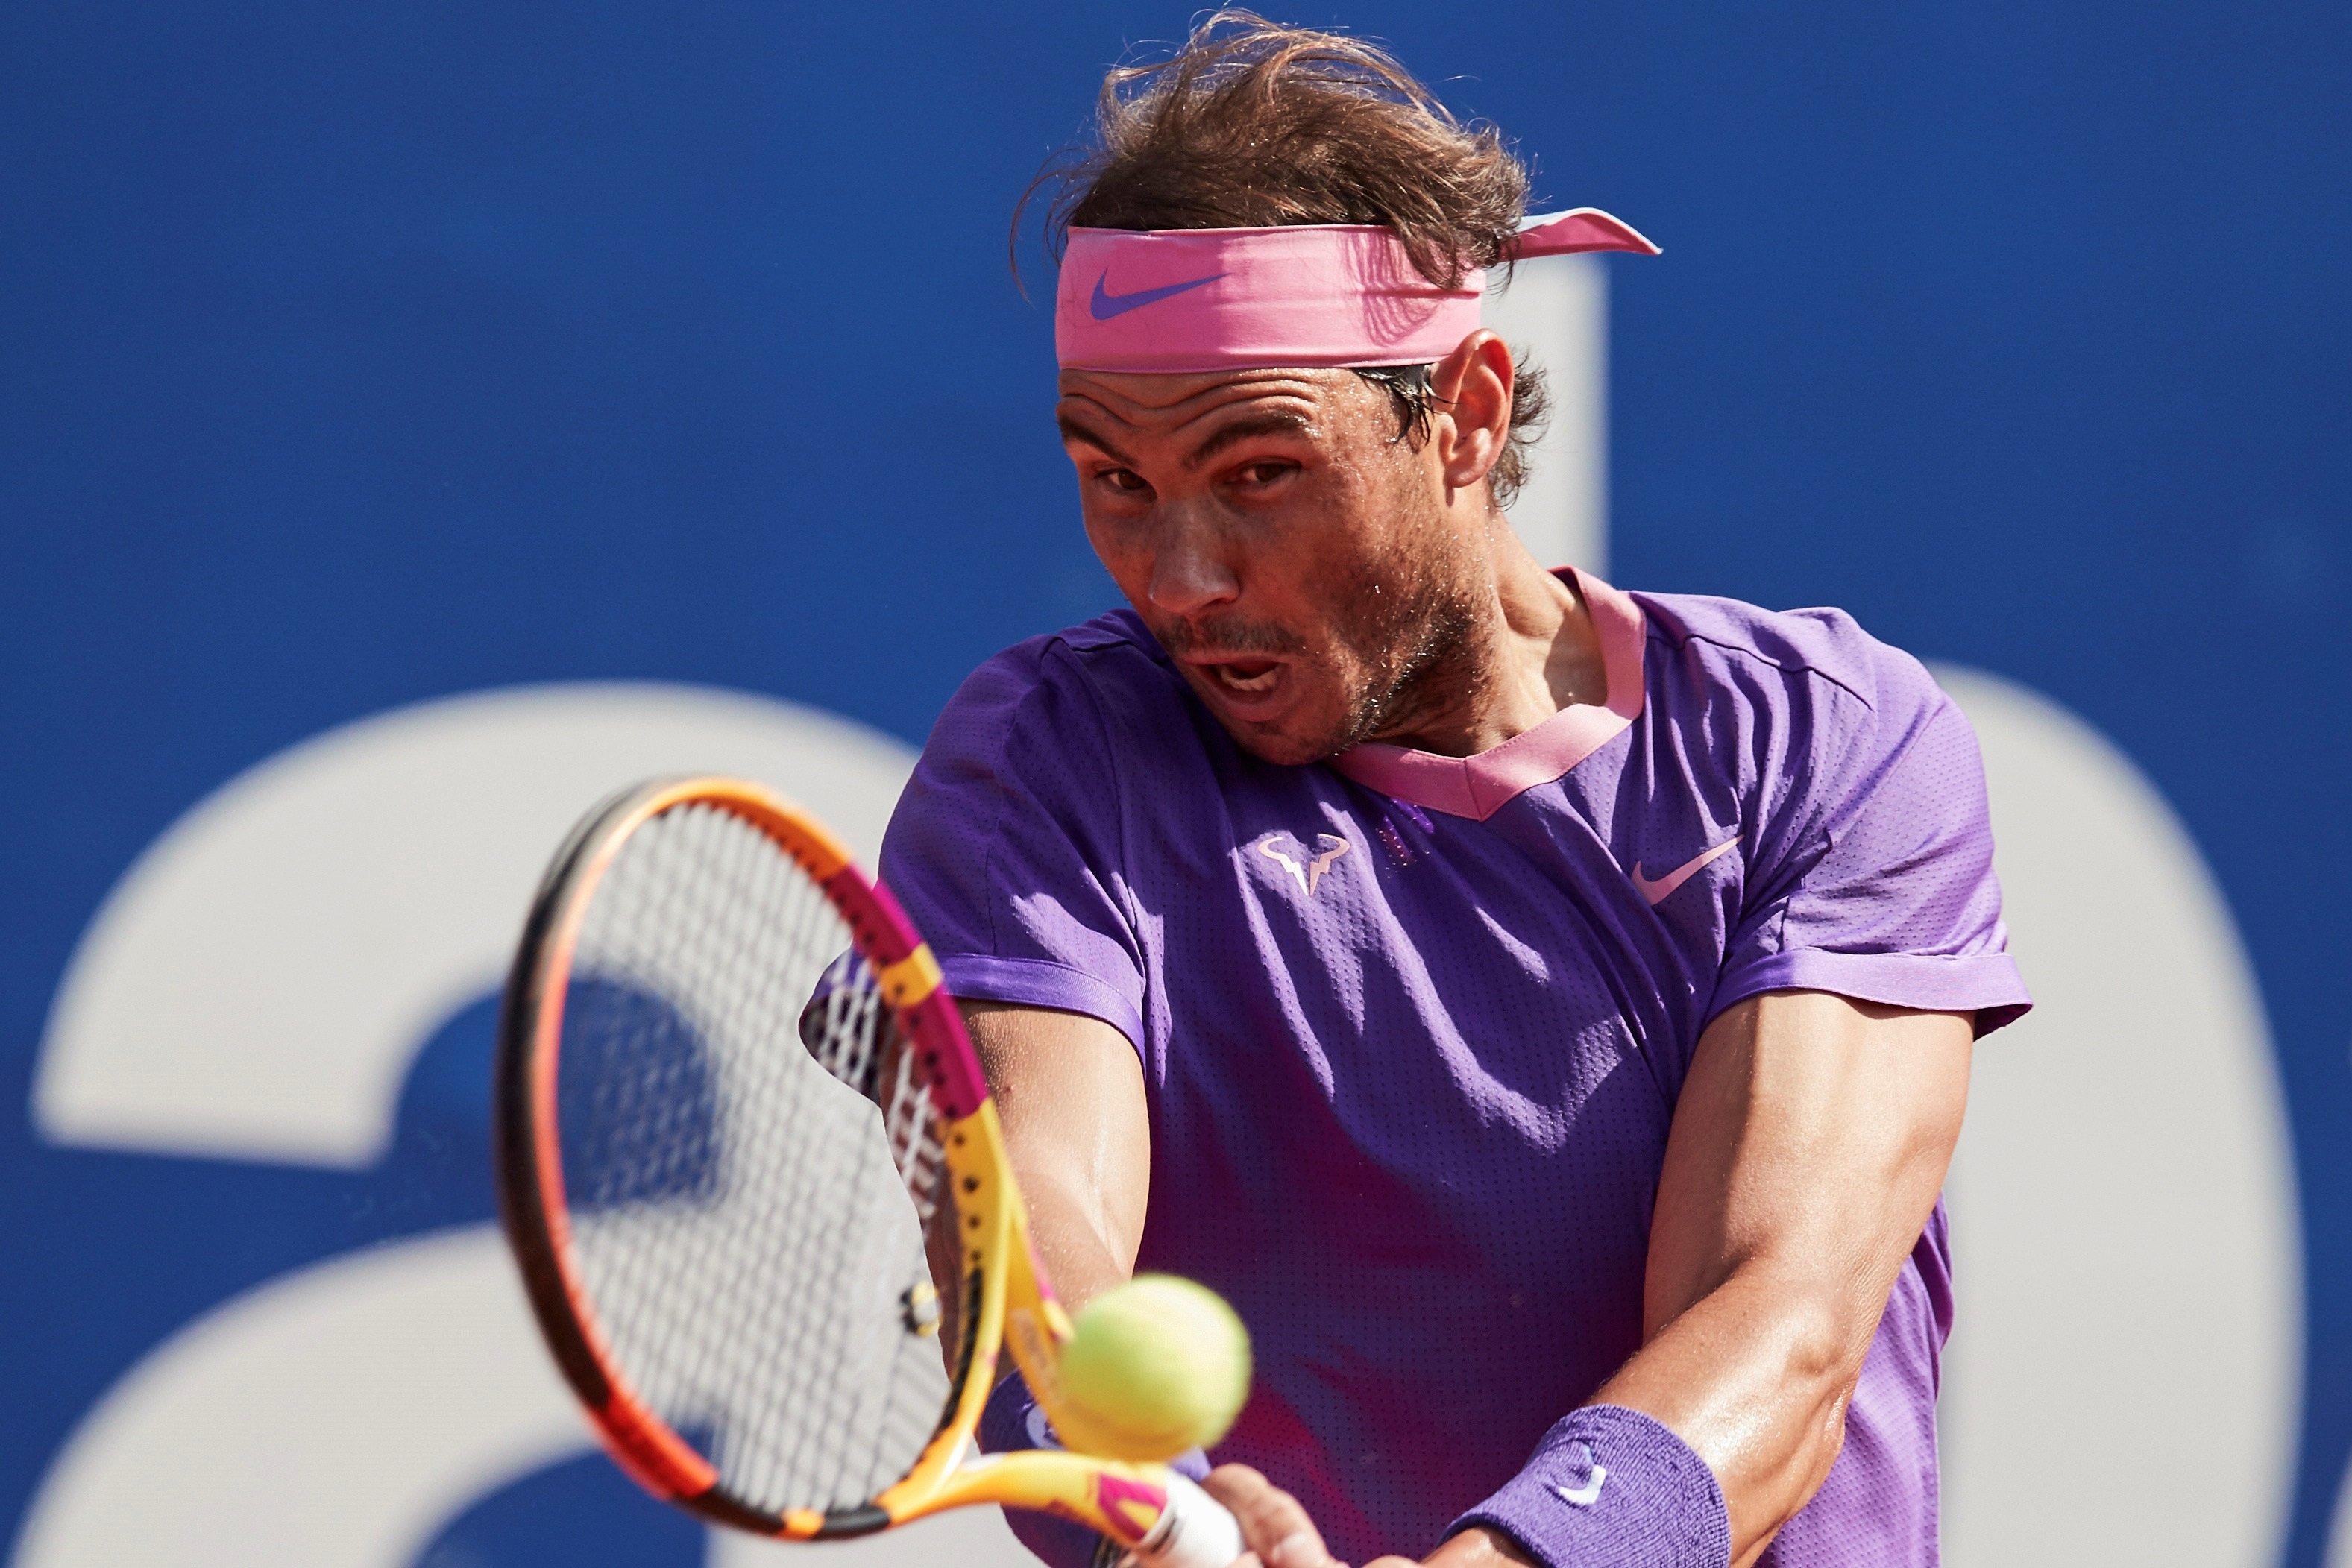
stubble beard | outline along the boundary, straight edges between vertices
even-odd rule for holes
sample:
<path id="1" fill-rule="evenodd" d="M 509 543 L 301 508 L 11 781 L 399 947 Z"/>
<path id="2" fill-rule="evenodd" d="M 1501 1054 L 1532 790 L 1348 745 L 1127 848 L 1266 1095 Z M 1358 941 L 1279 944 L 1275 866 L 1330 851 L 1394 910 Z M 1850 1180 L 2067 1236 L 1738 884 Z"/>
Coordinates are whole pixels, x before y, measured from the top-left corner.
<path id="1" fill-rule="evenodd" d="M 1235 741 L 1268 760 L 1295 765 L 1321 760 L 1364 741 L 1405 730 L 1444 709 L 1460 695 L 1458 677 L 1480 624 L 1478 594 L 1458 570 L 1439 574 L 1415 595 L 1402 594 L 1395 581 L 1368 571 L 1359 575 L 1341 600 L 1356 611 L 1333 628 L 1330 642 L 1319 658 L 1310 643 L 1284 628 L 1263 622 L 1221 620 L 1198 627 L 1181 622 L 1152 629 L 1167 653 L 1180 656 L 1204 643 L 1232 653 L 1258 653 L 1297 658 L 1343 688 L 1343 710 L 1339 722 L 1321 737 L 1278 749 L 1300 755 L 1269 756 L 1263 740 L 1235 729 Z"/>
<path id="2" fill-rule="evenodd" d="M 1276 624 L 1224 620 L 1196 628 L 1184 622 L 1153 630 L 1169 653 L 1180 655 L 1204 643 L 1224 652 L 1286 655 L 1320 665 L 1322 675 L 1341 688 L 1341 716 L 1329 732 L 1307 741 L 1272 747 L 1238 729 L 1228 729 L 1244 748 L 1270 761 L 1296 765 L 1322 760 L 1363 742 L 1410 733 L 1468 697 L 1480 679 L 1477 637 L 1489 617 L 1494 591 L 1479 559 L 1446 532 L 1443 517 L 1431 510 L 1403 535 L 1422 544 L 1380 565 L 1360 559 L 1335 601 L 1338 608 L 1321 656 L 1307 640 Z M 1429 506 L 1410 469 L 1400 469 L 1386 504 L 1419 509 Z"/>
<path id="3" fill-rule="evenodd" d="M 1328 738 L 1326 757 L 1364 742 L 1409 734 L 1461 700 L 1465 685 L 1477 680 L 1476 639 L 1491 608 L 1492 591 L 1486 563 L 1453 534 L 1422 476 L 1408 458 L 1391 470 L 1388 504 L 1418 517 L 1403 530 L 1402 570 L 1362 563 L 1342 602 L 1356 609 L 1335 637 L 1359 669 L 1340 727 Z M 1400 460 L 1407 454 L 1391 444 Z"/>
<path id="4" fill-rule="evenodd" d="M 1357 596 L 1356 602 L 1380 608 L 1385 600 L 1397 605 L 1395 612 L 1378 609 L 1348 628 L 1341 640 L 1369 672 L 1351 699 L 1343 725 L 1329 739 L 1327 756 L 1374 738 L 1413 729 L 1419 722 L 1443 710 L 1454 698 L 1445 676 L 1460 666 L 1480 623 L 1476 596 L 1457 571 L 1439 576 L 1410 601 L 1378 590 L 1388 585 L 1364 585 L 1372 591 Z"/>

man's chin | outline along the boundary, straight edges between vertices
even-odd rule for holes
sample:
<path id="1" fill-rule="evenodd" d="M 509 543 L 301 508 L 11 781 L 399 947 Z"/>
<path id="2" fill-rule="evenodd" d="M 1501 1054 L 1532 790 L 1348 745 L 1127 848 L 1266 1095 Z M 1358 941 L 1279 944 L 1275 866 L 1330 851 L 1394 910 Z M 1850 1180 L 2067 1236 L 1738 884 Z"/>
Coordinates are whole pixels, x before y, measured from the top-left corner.
<path id="1" fill-rule="evenodd" d="M 1297 767 L 1325 760 L 1336 753 L 1337 747 L 1291 744 L 1269 744 L 1262 738 L 1236 734 L 1235 738 L 1244 748 L 1263 761 L 1278 766 Z"/>
<path id="2" fill-rule="evenodd" d="M 1279 766 L 1301 766 L 1328 759 L 1349 744 L 1343 726 L 1330 722 L 1310 693 L 1286 693 L 1287 700 L 1277 699 L 1262 717 L 1250 715 L 1214 685 L 1213 679 L 1189 669 L 1184 674 L 1201 703 L 1242 747 L 1261 759 Z M 1284 674 L 1296 679 L 1296 665 Z"/>
<path id="3" fill-rule="evenodd" d="M 1277 766 L 1296 767 L 1324 761 L 1346 747 L 1344 738 L 1328 731 L 1302 737 L 1281 720 L 1261 723 L 1245 722 L 1219 712 L 1213 706 L 1212 712 L 1241 747 L 1262 760 Z"/>

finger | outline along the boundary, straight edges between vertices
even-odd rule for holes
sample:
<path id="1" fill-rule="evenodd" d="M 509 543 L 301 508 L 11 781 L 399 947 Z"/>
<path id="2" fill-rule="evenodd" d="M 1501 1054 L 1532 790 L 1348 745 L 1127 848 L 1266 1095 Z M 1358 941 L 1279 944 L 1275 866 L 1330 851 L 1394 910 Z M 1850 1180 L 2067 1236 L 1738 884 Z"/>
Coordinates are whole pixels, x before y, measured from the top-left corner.
<path id="1" fill-rule="evenodd" d="M 1235 1515 L 1246 1545 L 1265 1568 L 1345 1568 L 1334 1561 L 1307 1511 L 1293 1497 L 1272 1485 L 1260 1472 L 1244 1465 L 1224 1465 L 1212 1470 L 1202 1486 Z"/>

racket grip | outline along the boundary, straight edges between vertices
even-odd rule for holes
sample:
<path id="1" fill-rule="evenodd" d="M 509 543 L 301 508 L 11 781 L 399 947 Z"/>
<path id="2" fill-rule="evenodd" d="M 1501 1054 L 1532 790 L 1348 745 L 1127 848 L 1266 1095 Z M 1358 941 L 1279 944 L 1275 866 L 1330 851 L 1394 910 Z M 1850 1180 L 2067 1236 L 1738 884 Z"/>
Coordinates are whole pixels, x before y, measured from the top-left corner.
<path id="1" fill-rule="evenodd" d="M 1231 1512 L 1187 1477 L 1171 1473 L 1166 1506 L 1152 1531 L 1131 1552 L 1130 1560 L 1139 1568 L 1228 1568 L 1243 1554 L 1244 1542 L 1239 1524 Z"/>

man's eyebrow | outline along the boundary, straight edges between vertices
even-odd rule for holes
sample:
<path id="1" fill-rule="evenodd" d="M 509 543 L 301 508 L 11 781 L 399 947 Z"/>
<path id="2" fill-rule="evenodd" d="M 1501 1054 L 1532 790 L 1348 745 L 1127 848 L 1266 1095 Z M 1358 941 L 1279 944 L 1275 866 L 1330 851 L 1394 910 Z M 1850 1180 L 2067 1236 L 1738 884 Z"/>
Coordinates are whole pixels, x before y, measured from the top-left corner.
<path id="1" fill-rule="evenodd" d="M 1092 432 L 1066 413 L 1057 413 L 1056 418 L 1061 434 L 1066 444 L 1083 442 L 1097 448 L 1118 462 L 1129 467 L 1135 466 L 1134 461 L 1108 441 Z"/>
<path id="2" fill-rule="evenodd" d="M 1187 469 L 1198 469 L 1218 454 L 1241 442 L 1266 435 L 1305 436 L 1313 434 L 1313 421 L 1304 413 L 1276 409 L 1228 424 L 1211 435 L 1183 461 Z"/>

